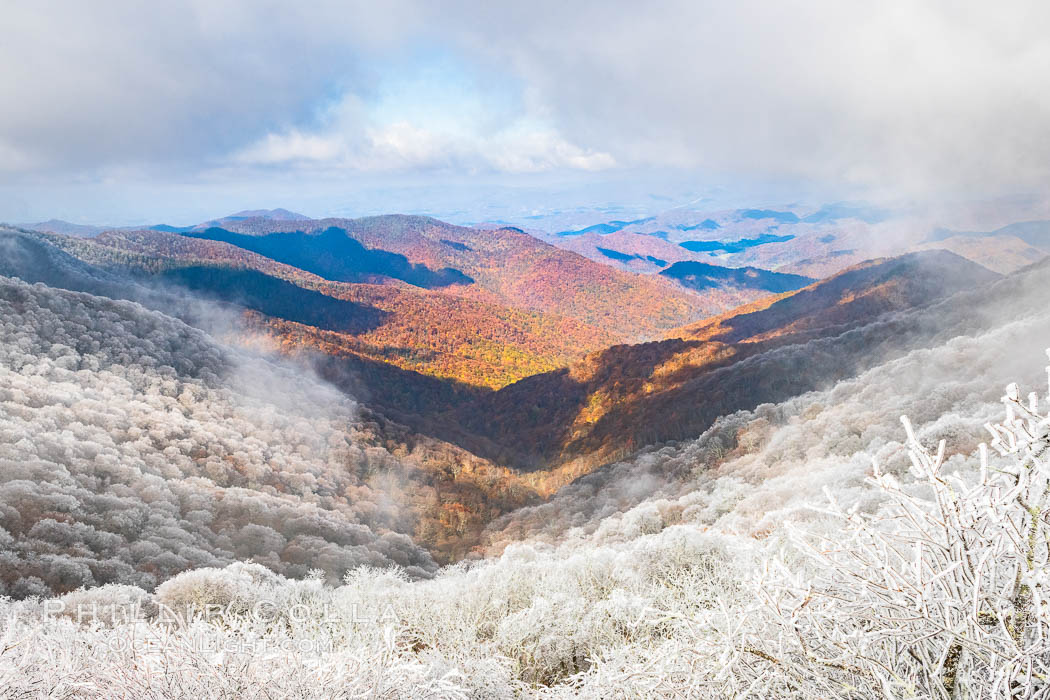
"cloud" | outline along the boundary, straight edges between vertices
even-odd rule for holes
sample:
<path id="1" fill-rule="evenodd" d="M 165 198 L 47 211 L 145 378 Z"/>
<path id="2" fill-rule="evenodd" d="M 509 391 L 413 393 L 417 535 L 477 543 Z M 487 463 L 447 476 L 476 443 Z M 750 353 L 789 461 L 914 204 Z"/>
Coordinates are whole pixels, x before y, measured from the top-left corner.
<path id="1" fill-rule="evenodd" d="M 1035 190 L 1050 172 L 1050 94 L 1036 88 L 1050 80 L 1050 41 L 1045 36 L 1050 7 L 1034 2 L 1015 3 L 1008 12 L 988 3 L 837 2 L 833 0 L 721 3 L 671 0 L 643 8 L 629 2 L 439 7 L 405 0 L 391 4 L 322 2 L 300 12 L 275 3 L 189 3 L 147 9 L 132 3 L 25 5 L 5 10 L 7 33 L 0 57 L 12 69 L 0 74 L 0 87 L 9 105 L 0 118 L 0 170 L 8 177 L 101 177 L 117 171 L 117 186 L 139 171 L 242 181 L 288 166 L 307 171 L 437 173 L 453 170 L 479 174 L 682 167 L 710 181 L 790 181 L 867 194 L 947 195 Z M 459 70 L 427 72 L 443 59 L 458 64 Z"/>
<path id="2" fill-rule="evenodd" d="M 499 132 L 491 136 L 449 133 L 415 125 L 405 120 L 390 124 L 367 128 L 359 132 L 333 131 L 310 134 L 294 129 L 281 133 L 270 133 L 238 154 L 237 161 L 250 165 L 281 166 L 352 170 L 365 172 L 452 169 L 469 172 L 490 171 L 510 173 L 533 173 L 557 169 L 602 170 L 616 166 L 614 158 L 607 153 L 587 151 L 567 142 L 555 133 L 546 130 L 519 128 Z"/>
<path id="3" fill-rule="evenodd" d="M 614 158 L 606 152 L 586 150 L 566 141 L 555 129 L 521 110 L 515 95 L 500 87 L 476 85 L 478 76 L 444 56 L 426 56 L 400 68 L 400 78 L 384 81 L 382 95 L 370 101 L 348 92 L 322 108 L 312 128 L 294 127 L 269 133 L 235 154 L 234 160 L 246 166 L 290 167 L 315 171 L 393 172 L 430 171 L 451 171 L 473 173 L 533 173 L 559 169 L 602 170 L 616 166 Z"/>
<path id="4" fill-rule="evenodd" d="M 368 91 L 376 80 L 362 68 L 362 55 L 380 55 L 391 34 L 390 22 L 398 15 L 399 2 L 387 5 L 388 13 L 359 12 L 343 3 L 323 2 L 313 5 L 309 13 L 293 11 L 275 2 L 217 4 L 195 0 L 150 8 L 131 2 L 104 2 L 89 6 L 73 2 L 5 7 L 5 40 L 0 48 L 0 60 L 14 69 L 2 71 L 0 85 L 7 107 L 0 116 L 0 143 L 18 144 L 37 171 L 69 173 L 132 165 L 147 169 L 180 166 L 196 172 L 271 130 L 309 121 L 319 99 L 334 89 Z M 12 162 L 1 153 L 0 169 L 11 169 Z"/>
<path id="5" fill-rule="evenodd" d="M 666 2 L 642 11 L 635 5 L 599 3 L 545 3 L 527 8 L 489 5 L 475 14 L 472 22 L 445 29 L 472 48 L 523 77 L 535 109 L 547 113 L 565 138 L 585 148 L 608 149 L 619 162 L 677 165 L 763 177 L 801 178 L 916 191 L 1032 187 L 1050 172 L 1050 95 L 1033 88 L 1050 78 L 1050 42 L 1044 37 L 1050 8 L 1034 1 L 1013 5 L 1009 12 L 988 3 L 870 3 L 811 0 L 782 3 Z"/>
<path id="6" fill-rule="evenodd" d="M 256 166 L 295 166 L 301 169 L 371 172 L 459 168 L 471 171 L 535 172 L 555 168 L 605 169 L 614 163 L 606 152 L 573 146 L 549 126 L 529 124 L 529 118 L 504 106 L 494 110 L 494 93 L 505 91 L 474 66 L 449 71 L 447 51 L 410 48 L 425 12 L 407 4 L 321 3 L 304 14 L 256 3 L 229 3 L 218 9 L 204 2 L 144 11 L 128 3 L 108 3 L 94 9 L 70 3 L 60 12 L 26 7 L 9 11 L 10 38 L 0 50 L 4 63 L 21 68 L 0 75 L 0 88 L 13 106 L 0 115 L 0 172 L 67 176 L 84 173 L 97 178 L 116 171 L 118 181 L 136 170 L 151 172 L 173 168 L 191 175 L 217 171 L 234 178 L 249 176 Z"/>

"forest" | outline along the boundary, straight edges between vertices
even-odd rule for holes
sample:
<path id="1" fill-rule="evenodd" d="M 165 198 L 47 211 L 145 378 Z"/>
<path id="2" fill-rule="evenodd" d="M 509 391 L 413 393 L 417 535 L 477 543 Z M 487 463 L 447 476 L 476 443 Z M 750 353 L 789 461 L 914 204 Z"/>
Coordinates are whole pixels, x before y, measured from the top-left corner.
<path id="1" fill-rule="evenodd" d="M 263 399 L 290 390 L 274 366 L 240 365 L 191 328 L 134 305 L 10 282 L 4 288 L 6 328 L 3 461 L 5 550 L 29 576 L 6 582 L 0 681 L 13 694 L 44 691 L 52 695 L 162 695 L 323 697 L 331 686 L 377 697 L 610 697 L 677 696 L 954 698 L 974 687 L 1026 698 L 1046 693 L 1048 490 L 1050 471 L 1049 371 L 1032 362 L 1045 338 L 1046 308 L 937 345 L 910 351 L 829 388 L 722 417 L 697 440 L 648 450 L 579 481 L 549 501 L 516 510 L 486 530 L 492 556 L 437 570 L 431 559 L 392 529 L 398 521 L 371 487 L 332 469 L 331 459 L 349 460 L 359 480 L 377 466 L 396 473 L 401 456 L 368 445 L 366 430 L 334 444 L 325 426 L 354 421 L 354 407 L 337 397 L 287 395 L 302 413 L 273 412 Z M 351 565 L 340 581 L 322 567 Z M 196 558 L 193 569 L 178 573 L 179 558 Z M 1018 361 L 1002 362 L 1006 346 Z"/>

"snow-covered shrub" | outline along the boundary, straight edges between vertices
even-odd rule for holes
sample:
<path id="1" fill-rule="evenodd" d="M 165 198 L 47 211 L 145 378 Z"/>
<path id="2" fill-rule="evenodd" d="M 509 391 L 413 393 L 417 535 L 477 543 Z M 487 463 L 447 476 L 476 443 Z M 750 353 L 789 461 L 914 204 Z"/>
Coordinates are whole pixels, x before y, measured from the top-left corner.
<path id="1" fill-rule="evenodd" d="M 138 587 L 118 584 L 108 584 L 92 589 L 80 589 L 62 596 L 52 603 L 48 603 L 46 608 L 50 613 L 85 623 L 95 623 L 111 626 L 128 623 L 137 620 L 146 620 L 154 618 L 158 611 L 158 606 L 153 596 Z"/>
<path id="2" fill-rule="evenodd" d="M 202 615 L 220 611 L 226 614 L 247 614 L 253 605 L 272 602 L 273 595 L 270 593 L 280 578 L 261 565 L 239 562 L 222 569 L 212 568 L 201 568 L 180 573 L 159 586 L 154 595 L 159 605 L 179 614 Z"/>
<path id="3" fill-rule="evenodd" d="M 902 419 L 909 439 L 912 480 L 905 484 L 874 466 L 873 481 L 886 500 L 872 515 L 832 501 L 829 513 L 841 522 L 841 528 L 825 531 L 790 527 L 790 545 L 770 560 L 754 592 L 758 603 L 741 611 L 750 623 L 726 628 L 724 644 L 734 650 L 726 666 L 728 692 L 763 688 L 772 693 L 796 693 L 811 697 L 855 697 L 858 687 L 889 697 L 1045 697 L 1050 695 L 1050 412 L 1042 411 L 1035 392 L 1022 400 L 1016 384 L 1009 385 L 1005 394 L 1006 420 L 988 427 L 1000 459 L 992 460 L 982 444 L 977 474 L 948 470 L 943 439 L 934 453 L 922 447 L 906 417 Z M 1050 409 L 1050 393 L 1042 403 Z"/>

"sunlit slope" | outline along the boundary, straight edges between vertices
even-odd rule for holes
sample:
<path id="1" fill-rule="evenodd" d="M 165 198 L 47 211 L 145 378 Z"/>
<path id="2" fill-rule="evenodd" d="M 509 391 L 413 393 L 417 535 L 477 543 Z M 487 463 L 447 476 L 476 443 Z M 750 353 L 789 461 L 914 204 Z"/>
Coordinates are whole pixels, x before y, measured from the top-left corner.
<path id="1" fill-rule="evenodd" d="M 677 338 L 636 345 L 616 346 L 594 354 L 564 370 L 530 377 L 482 399 L 456 413 L 459 425 L 486 439 L 476 450 L 499 449 L 492 457 L 546 473 L 562 471 L 553 484 L 589 470 L 613 458 L 653 443 L 696 436 L 720 415 L 787 398 L 844 378 L 911 344 L 920 343 L 951 326 L 934 315 L 908 314 L 961 291 L 985 285 L 998 278 L 994 273 L 950 253 L 936 251 L 877 261 L 856 267 L 794 293 L 785 294 L 676 332 Z"/>
<path id="2" fill-rule="evenodd" d="M 332 281 L 319 275 L 228 243 L 152 231 L 113 231 L 88 242 L 54 238 L 49 241 L 98 266 L 134 273 L 142 282 L 175 286 L 258 313 L 248 318 L 253 329 L 272 337 L 273 346 L 287 352 L 310 350 L 388 363 L 398 368 L 479 387 L 497 388 L 529 375 L 553 369 L 616 340 L 608 331 L 565 317 L 481 301 L 373 275 L 363 275 L 368 283 Z"/>

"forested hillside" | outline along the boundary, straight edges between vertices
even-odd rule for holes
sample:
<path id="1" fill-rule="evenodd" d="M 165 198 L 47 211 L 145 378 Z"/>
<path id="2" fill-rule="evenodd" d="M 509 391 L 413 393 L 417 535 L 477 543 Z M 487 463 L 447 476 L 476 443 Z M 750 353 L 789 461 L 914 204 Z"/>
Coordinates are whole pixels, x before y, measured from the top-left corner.
<path id="1" fill-rule="evenodd" d="M 201 331 L 135 304 L 35 286 L 7 278 L 0 280 L 0 518 L 4 563 L 0 575 L 4 592 L 20 597 L 115 582 L 132 583 L 150 588 L 184 569 L 254 559 L 283 574 L 300 577 L 313 568 L 336 574 L 360 565 L 405 567 L 414 576 L 429 576 L 437 567 L 426 546 L 440 559 L 463 555 L 474 533 L 497 515 L 536 497 L 511 474 L 452 446 L 421 437 L 371 414 L 299 367 L 278 365 L 221 347 Z"/>
<path id="2" fill-rule="evenodd" d="M 696 298 L 670 284 L 651 277 L 619 271 L 552 246 L 514 228 L 488 230 L 458 227 L 428 217 L 383 216 L 360 219 L 326 219 L 290 224 L 268 219 L 249 219 L 230 225 L 234 231 L 255 236 L 260 241 L 250 245 L 289 246 L 300 239 L 300 231 L 311 235 L 308 239 L 325 250 L 322 238 L 335 229 L 372 251 L 384 251 L 405 257 L 406 263 L 435 271 L 448 268 L 469 277 L 472 283 L 449 284 L 446 292 L 517 308 L 536 310 L 571 318 L 606 330 L 622 341 L 638 340 L 698 317 Z M 190 235 L 226 240 L 231 235 L 205 229 Z"/>
<path id="3" fill-rule="evenodd" d="M 259 313 L 248 320 L 253 330 L 273 337 L 272 345 L 288 353 L 310 351 L 388 363 L 400 368 L 476 387 L 497 388 L 529 375 L 561 367 L 588 351 L 606 346 L 616 340 L 611 332 L 564 317 L 494 304 L 407 284 L 393 285 L 381 274 L 363 276 L 369 283 L 336 281 L 230 244 L 157 231 L 112 231 L 101 235 L 89 243 L 55 237 L 47 240 L 89 263 L 114 272 L 133 273 L 142 283 L 182 287 L 204 297 Z"/>
<path id="4" fill-rule="evenodd" d="M 77 255 L 57 264 L 25 264 L 46 282 L 143 301 L 220 334 L 225 341 L 306 364 L 332 384 L 398 422 L 515 471 L 531 488 L 545 495 L 597 467 L 652 444 L 695 437 L 721 415 L 768 401 L 779 401 L 854 374 L 884 355 L 930 341 L 947 323 L 933 315 L 909 322 L 888 314 L 923 308 L 958 291 L 994 281 L 996 274 L 945 251 L 931 251 L 862 264 L 797 291 L 770 296 L 725 314 L 667 332 L 672 337 L 658 342 L 608 347 L 610 337 L 572 320 L 488 304 L 411 285 L 336 282 L 225 242 L 159 232 L 109 232 L 90 242 L 74 239 L 13 237 L 16 244 L 50 260 L 64 256 L 51 243 Z M 231 313 L 216 326 L 211 313 L 172 299 L 188 293 L 218 302 Z M 84 280 L 54 277 L 63 266 L 75 270 Z M 573 359 L 592 347 L 602 348 L 581 359 Z"/>

